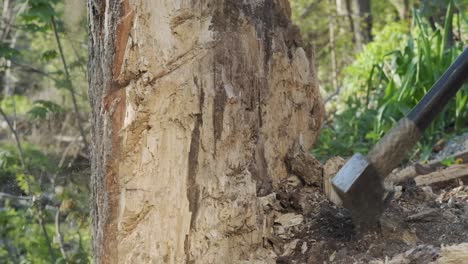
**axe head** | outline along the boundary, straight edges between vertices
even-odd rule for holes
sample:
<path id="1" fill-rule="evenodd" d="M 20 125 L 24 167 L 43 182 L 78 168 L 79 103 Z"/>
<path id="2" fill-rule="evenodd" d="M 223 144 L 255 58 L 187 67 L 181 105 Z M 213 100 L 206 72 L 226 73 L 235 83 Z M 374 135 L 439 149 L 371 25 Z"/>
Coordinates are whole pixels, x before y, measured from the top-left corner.
<path id="1" fill-rule="evenodd" d="M 332 185 L 335 190 L 342 200 L 344 207 L 350 210 L 354 222 L 357 224 L 377 223 L 379 217 L 383 211 L 383 203 L 384 189 L 381 179 L 373 166 L 366 157 L 360 154 L 354 154 L 346 163 L 332 180 Z"/>

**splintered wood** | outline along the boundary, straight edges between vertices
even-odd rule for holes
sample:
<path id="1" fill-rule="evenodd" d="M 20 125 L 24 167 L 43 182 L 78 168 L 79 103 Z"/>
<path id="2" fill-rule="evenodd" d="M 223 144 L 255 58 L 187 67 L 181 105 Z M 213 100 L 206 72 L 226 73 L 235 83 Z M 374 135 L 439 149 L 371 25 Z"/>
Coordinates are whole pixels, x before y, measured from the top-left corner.
<path id="1" fill-rule="evenodd" d="M 327 198 L 332 202 L 337 205 L 341 205 L 342 203 L 341 199 L 335 191 L 332 186 L 331 181 L 332 179 L 345 163 L 344 159 L 338 156 L 337 157 L 333 157 L 326 162 L 323 167 L 323 184 L 324 192 Z"/>
<path id="2" fill-rule="evenodd" d="M 440 255 L 441 256 L 436 263 L 445 264 L 451 264 L 468 263 L 468 243 L 461 243 L 461 244 L 449 246 L 443 246 L 441 250 Z"/>

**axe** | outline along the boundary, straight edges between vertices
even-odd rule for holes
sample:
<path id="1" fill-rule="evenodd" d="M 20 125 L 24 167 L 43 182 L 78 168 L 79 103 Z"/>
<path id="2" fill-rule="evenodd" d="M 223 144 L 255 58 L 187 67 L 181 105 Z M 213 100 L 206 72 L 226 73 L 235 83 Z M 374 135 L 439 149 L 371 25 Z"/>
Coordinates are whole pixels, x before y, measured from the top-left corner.
<path id="1" fill-rule="evenodd" d="M 332 185 L 343 202 L 343 206 L 351 211 L 352 217 L 356 224 L 369 223 L 376 223 L 384 208 L 384 192 L 383 182 L 385 178 L 401 161 L 418 140 L 422 133 L 436 116 L 461 87 L 468 78 L 468 47 L 463 52 L 424 96 L 416 106 L 390 130 L 385 134 L 366 156 L 357 153 L 353 155 L 332 179 Z"/>

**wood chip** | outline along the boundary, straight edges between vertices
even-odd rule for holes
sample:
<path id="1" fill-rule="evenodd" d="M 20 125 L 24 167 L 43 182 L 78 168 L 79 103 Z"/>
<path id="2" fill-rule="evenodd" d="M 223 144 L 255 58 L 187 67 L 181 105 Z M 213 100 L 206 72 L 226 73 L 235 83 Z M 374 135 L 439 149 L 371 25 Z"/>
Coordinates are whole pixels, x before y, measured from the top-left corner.
<path id="1" fill-rule="evenodd" d="M 342 202 L 340 198 L 333 188 L 331 182 L 332 179 L 345 163 L 344 159 L 340 157 L 334 157 L 326 161 L 323 168 L 323 176 L 324 174 L 323 181 L 324 191 L 328 199 L 336 205 L 342 205 Z"/>
<path id="2" fill-rule="evenodd" d="M 411 215 L 406 218 L 406 221 L 412 221 L 410 222 L 421 221 L 431 221 L 435 219 L 438 215 L 439 211 L 438 209 L 430 209 L 419 213 Z"/>
<path id="3" fill-rule="evenodd" d="M 294 239 L 294 240 L 284 245 L 284 250 L 282 255 L 280 256 L 289 256 L 293 254 L 298 242 L 301 241 L 298 239 Z"/>
<path id="4" fill-rule="evenodd" d="M 303 216 L 299 214 L 289 213 L 285 214 L 283 214 L 274 220 L 274 223 L 279 224 L 285 228 L 286 228 L 298 225 L 302 223 L 303 221 Z"/>

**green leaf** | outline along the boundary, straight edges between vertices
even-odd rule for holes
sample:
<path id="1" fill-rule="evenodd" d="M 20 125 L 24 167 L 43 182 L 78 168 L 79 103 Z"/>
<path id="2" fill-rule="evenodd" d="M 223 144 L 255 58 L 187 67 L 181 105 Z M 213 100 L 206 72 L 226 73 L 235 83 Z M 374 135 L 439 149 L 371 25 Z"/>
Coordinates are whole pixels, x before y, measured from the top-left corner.
<path id="1" fill-rule="evenodd" d="M 58 113 L 63 111 L 63 109 L 57 104 L 53 102 L 44 100 L 37 100 L 36 102 L 35 100 L 33 107 L 28 111 L 28 115 L 29 115 L 31 119 L 45 119 L 49 113 Z"/>
<path id="2" fill-rule="evenodd" d="M 0 46 L 0 57 L 10 60 L 16 57 L 20 56 L 20 52 L 17 50 L 13 48 L 9 47 L 9 45 L 5 43 L 1 43 Z"/>
<path id="3" fill-rule="evenodd" d="M 43 33 L 50 29 L 50 27 L 48 24 L 38 25 L 37 23 L 33 22 L 27 22 L 21 26 L 22 29 L 29 32 L 34 33 L 40 32 Z"/>
<path id="4" fill-rule="evenodd" d="M 56 15 L 56 13 L 52 5 L 54 1 L 42 0 L 35 0 L 29 2 L 29 7 L 24 14 L 22 14 L 23 19 L 27 21 L 35 21 L 35 20 L 40 22 L 47 23 L 50 21 L 51 17 Z"/>
<path id="5" fill-rule="evenodd" d="M 450 157 L 446 158 L 439 162 L 443 165 L 447 167 L 453 165 L 455 163 L 455 159 L 453 157 Z"/>
<path id="6" fill-rule="evenodd" d="M 56 87 L 59 88 L 70 89 L 71 85 L 71 81 L 67 79 L 57 79 L 55 82 Z"/>
<path id="7" fill-rule="evenodd" d="M 58 54 L 56 50 L 48 50 L 44 52 L 43 52 L 41 56 L 42 57 L 40 58 L 46 62 L 48 62 L 58 57 Z"/>
<path id="8" fill-rule="evenodd" d="M 366 139 L 370 140 L 375 141 L 380 139 L 380 134 L 373 131 L 368 132 L 365 136 L 365 140 Z"/>

